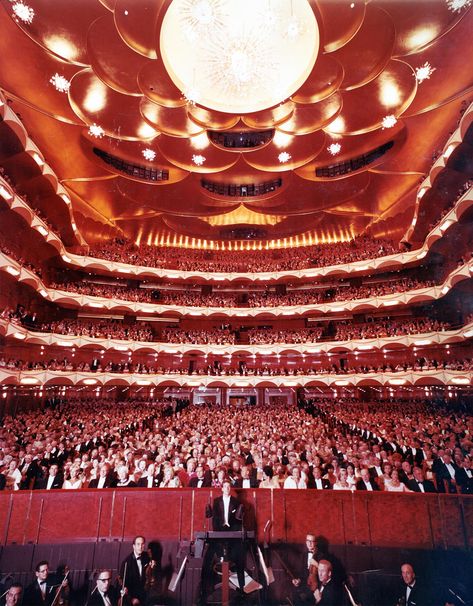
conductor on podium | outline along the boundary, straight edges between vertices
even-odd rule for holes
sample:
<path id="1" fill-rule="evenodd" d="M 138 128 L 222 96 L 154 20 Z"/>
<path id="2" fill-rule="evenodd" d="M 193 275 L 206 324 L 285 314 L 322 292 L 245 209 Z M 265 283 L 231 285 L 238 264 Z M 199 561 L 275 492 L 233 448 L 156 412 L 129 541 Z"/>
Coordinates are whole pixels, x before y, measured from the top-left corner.
<path id="1" fill-rule="evenodd" d="M 213 530 L 219 532 L 241 531 L 243 528 L 243 505 L 239 503 L 237 499 L 231 495 L 231 484 L 230 480 L 224 480 L 222 487 L 222 495 L 214 499 L 212 508 L 209 504 L 206 510 L 206 516 L 212 518 Z M 235 564 L 240 591 L 244 589 L 244 561 L 245 551 L 242 541 L 222 541 L 222 544 L 217 551 L 217 555 L 227 556 Z"/>

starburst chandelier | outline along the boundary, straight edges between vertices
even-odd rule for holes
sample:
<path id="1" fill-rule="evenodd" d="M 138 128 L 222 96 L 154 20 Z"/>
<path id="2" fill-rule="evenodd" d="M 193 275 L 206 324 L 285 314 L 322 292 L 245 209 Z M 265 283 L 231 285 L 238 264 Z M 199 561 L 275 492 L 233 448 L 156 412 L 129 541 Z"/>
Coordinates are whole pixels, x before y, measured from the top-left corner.
<path id="1" fill-rule="evenodd" d="M 432 67 L 429 62 L 425 62 L 421 67 L 415 68 L 415 76 L 418 83 L 420 84 L 425 80 L 430 79 L 431 74 L 437 69 Z"/>
<path id="2" fill-rule="evenodd" d="M 198 166 L 202 166 L 206 160 L 207 159 L 203 156 L 199 154 L 194 154 L 192 157 L 192 162 Z"/>
<path id="3" fill-rule="evenodd" d="M 96 138 L 101 138 L 104 136 L 105 132 L 102 127 L 101 127 L 95 123 L 91 125 L 90 124 L 88 131 L 89 135 L 90 135 Z"/>
<path id="4" fill-rule="evenodd" d="M 337 155 L 341 150 L 341 144 L 339 143 L 332 143 L 327 147 L 327 151 L 333 156 Z"/>
<path id="5" fill-rule="evenodd" d="M 472 0 L 446 0 L 447 8 L 453 12 L 460 12 L 463 8 L 471 6 Z"/>
<path id="6" fill-rule="evenodd" d="M 147 149 L 142 150 L 142 154 L 145 159 L 149 161 L 154 161 L 156 157 L 156 152 L 149 148 L 145 148 Z"/>
<path id="7" fill-rule="evenodd" d="M 289 161 L 292 157 L 288 152 L 282 152 L 278 155 L 278 159 L 280 163 L 285 163 Z"/>
<path id="8" fill-rule="evenodd" d="M 12 9 L 16 17 L 25 23 L 30 24 L 32 23 L 35 13 L 33 9 L 27 5 L 20 1 L 16 2 L 12 5 Z"/>
<path id="9" fill-rule="evenodd" d="M 382 126 L 385 130 L 386 129 L 394 127 L 397 122 L 397 118 L 393 115 L 388 115 L 383 118 L 382 122 Z"/>
<path id="10" fill-rule="evenodd" d="M 51 77 L 49 81 L 56 89 L 57 90 L 62 93 L 67 93 L 69 90 L 70 86 L 70 82 L 63 76 L 57 73 Z"/>

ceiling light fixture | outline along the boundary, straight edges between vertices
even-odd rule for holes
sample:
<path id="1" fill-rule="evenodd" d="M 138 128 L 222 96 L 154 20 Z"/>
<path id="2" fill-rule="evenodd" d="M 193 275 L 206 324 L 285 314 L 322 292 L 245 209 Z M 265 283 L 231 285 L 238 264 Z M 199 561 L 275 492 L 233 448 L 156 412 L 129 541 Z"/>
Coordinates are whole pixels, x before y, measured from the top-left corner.
<path id="1" fill-rule="evenodd" d="M 458 12 L 462 10 L 463 8 L 471 6 L 472 0 L 446 0 L 447 5 L 448 9 L 452 11 L 453 12 Z"/>
<path id="2" fill-rule="evenodd" d="M 289 161 L 292 157 L 288 152 L 282 152 L 278 155 L 278 159 L 280 163 L 285 163 Z"/>
<path id="3" fill-rule="evenodd" d="M 425 80 L 430 79 L 431 74 L 437 69 L 432 67 L 429 62 L 425 62 L 421 67 L 415 68 L 415 75 L 416 79 L 419 84 L 423 82 Z"/>
<path id="4" fill-rule="evenodd" d="M 27 5 L 22 2 L 15 2 L 12 6 L 13 11 L 16 17 L 25 23 L 30 24 L 32 23 L 35 14 L 33 9 Z"/>
<path id="5" fill-rule="evenodd" d="M 56 89 L 58 91 L 62 93 L 66 93 L 69 91 L 70 85 L 70 81 L 69 81 L 63 76 L 57 73 L 51 77 L 49 81 Z"/>
<path id="6" fill-rule="evenodd" d="M 101 127 L 95 123 L 91 125 L 90 124 L 88 131 L 89 135 L 90 135 L 97 138 L 101 138 L 104 136 L 105 132 L 102 127 Z"/>
<path id="7" fill-rule="evenodd" d="M 383 129 L 385 129 L 394 127 L 397 122 L 397 118 L 393 115 L 388 115 L 384 117 L 382 121 L 382 125 Z"/>
<path id="8" fill-rule="evenodd" d="M 145 148 L 147 149 L 142 150 L 142 154 L 145 159 L 149 161 L 154 161 L 156 157 L 156 152 L 149 148 Z"/>
<path id="9" fill-rule="evenodd" d="M 207 159 L 203 156 L 199 154 L 197 155 L 194 154 L 192 157 L 192 161 L 198 166 L 202 166 L 206 160 Z"/>
<path id="10" fill-rule="evenodd" d="M 337 155 L 341 150 L 341 144 L 339 143 L 333 143 L 327 147 L 327 151 L 333 156 Z"/>

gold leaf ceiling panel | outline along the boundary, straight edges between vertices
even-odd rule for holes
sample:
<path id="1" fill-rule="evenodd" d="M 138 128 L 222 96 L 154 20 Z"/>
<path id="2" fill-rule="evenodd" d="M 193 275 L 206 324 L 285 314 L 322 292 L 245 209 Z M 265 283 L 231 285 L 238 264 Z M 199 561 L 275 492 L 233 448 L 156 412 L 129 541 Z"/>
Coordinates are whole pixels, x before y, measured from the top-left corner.
<path id="1" fill-rule="evenodd" d="M 405 204 L 414 205 L 413 181 L 428 168 L 429 160 L 455 126 L 462 102 L 471 96 L 473 77 L 470 63 L 473 14 L 468 2 L 439 0 L 421 2 L 344 0 L 299 0 L 312 8 L 316 21 L 318 56 L 305 82 L 288 98 L 259 111 L 221 112 L 194 103 L 192 86 L 199 87 L 199 72 L 185 90 L 180 90 L 166 70 L 160 51 L 161 27 L 169 6 L 178 7 L 181 27 L 197 33 L 195 52 L 216 38 L 225 46 L 225 0 L 25 0 L 19 13 L 10 0 L 0 0 L 0 87 L 52 168 L 75 196 L 87 237 L 93 238 L 96 211 L 112 221 L 116 219 L 129 238 L 158 241 L 164 230 L 186 233 L 185 217 L 193 217 L 192 234 L 207 234 L 210 227 L 203 218 L 227 213 L 242 204 L 253 212 L 273 212 L 291 218 L 265 227 L 269 237 L 299 232 L 309 224 L 326 234 L 357 233 L 383 212 L 383 225 L 393 225 L 396 235 L 409 217 Z M 237 85 L 250 91 L 267 86 L 277 63 L 263 49 L 259 56 L 247 44 L 224 59 Z M 271 26 L 263 35 L 280 36 L 289 50 L 304 34 L 304 25 L 285 13 L 286 5 L 281 10 L 266 14 Z M 225 194 L 217 195 L 201 186 L 206 173 L 209 181 L 240 186 L 278 181 L 279 186 L 241 201 Z M 391 141 L 395 144 L 372 164 L 335 175 L 317 176 L 317 169 L 348 162 Z M 148 183 L 120 170 L 120 160 L 135 166 L 166 171 L 168 179 Z M 25 188 L 30 177 L 23 162 L 14 172 L 17 178 L 24 169 Z M 256 9 L 268 10 L 268 0 L 254 0 Z M 114 157 L 115 165 L 103 161 L 104 152 Z M 219 144 L 213 143 L 210 131 L 219 131 Z M 428 75 L 421 82 L 417 69 L 426 68 Z M 4 165 L 14 166 L 14 156 L 4 158 Z M 84 225 L 89 207 L 91 228 Z M 133 221 L 125 221 L 133 208 Z"/>

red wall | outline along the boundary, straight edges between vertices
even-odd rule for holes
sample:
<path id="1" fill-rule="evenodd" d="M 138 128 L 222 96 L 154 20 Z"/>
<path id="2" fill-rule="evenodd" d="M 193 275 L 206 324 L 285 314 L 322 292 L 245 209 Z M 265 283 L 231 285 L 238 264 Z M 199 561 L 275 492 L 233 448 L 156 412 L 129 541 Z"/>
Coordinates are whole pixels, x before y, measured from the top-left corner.
<path id="1" fill-rule="evenodd" d="M 450 495 L 424 495 L 368 494 L 336 492 L 266 490 L 239 490 L 240 500 L 245 503 L 245 526 L 250 529 L 256 527 L 261 541 L 264 526 L 269 518 L 273 521 L 271 541 L 302 542 L 307 531 L 323 535 L 334 545 L 364 545 L 376 547 L 433 548 L 447 549 L 454 548 L 468 549 L 473 547 L 473 498 Z M 193 538 L 195 531 L 204 529 L 204 511 L 210 496 L 218 496 L 219 490 L 165 489 L 152 490 L 133 489 L 129 490 L 37 491 L 0 494 L 0 516 L 1 544 L 41 544 L 77 541 L 114 540 L 129 539 L 138 534 L 176 540 Z"/>

